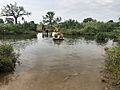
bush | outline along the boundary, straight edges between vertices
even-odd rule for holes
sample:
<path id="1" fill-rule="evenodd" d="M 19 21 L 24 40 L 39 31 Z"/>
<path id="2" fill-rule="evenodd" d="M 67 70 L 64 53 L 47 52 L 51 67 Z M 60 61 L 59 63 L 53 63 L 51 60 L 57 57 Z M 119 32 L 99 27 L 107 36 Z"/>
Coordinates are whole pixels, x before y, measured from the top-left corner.
<path id="1" fill-rule="evenodd" d="M 28 23 L 28 22 L 23 23 L 25 24 L 0 24 L 0 34 L 28 34 L 36 31 L 36 24 L 35 24 L 32 22 Z"/>
<path id="2" fill-rule="evenodd" d="M 108 77 L 112 79 L 112 84 L 114 85 L 118 85 L 116 86 L 120 87 L 120 46 L 117 46 L 112 48 L 106 49 L 106 62 L 105 60 L 106 64 L 105 62 L 106 69 L 109 73 L 109 76 L 111 77 Z"/>
<path id="3" fill-rule="evenodd" d="M 9 72 L 14 70 L 16 61 L 17 59 L 17 54 L 15 54 L 15 53 L 12 46 L 10 45 L 5 45 L 7 44 L 3 45 L 0 45 L 0 72 Z"/>
<path id="4" fill-rule="evenodd" d="M 106 34 L 107 33 L 97 33 L 96 38 L 98 40 L 106 40 L 108 38 Z"/>

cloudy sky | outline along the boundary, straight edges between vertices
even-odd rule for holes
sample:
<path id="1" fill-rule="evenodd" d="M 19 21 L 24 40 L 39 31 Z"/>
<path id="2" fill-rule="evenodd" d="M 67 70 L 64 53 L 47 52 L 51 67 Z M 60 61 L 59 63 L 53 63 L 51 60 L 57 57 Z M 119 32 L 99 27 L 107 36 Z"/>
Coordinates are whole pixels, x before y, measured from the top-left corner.
<path id="1" fill-rule="evenodd" d="M 24 18 L 29 21 L 33 20 L 38 23 L 42 21 L 42 16 L 46 14 L 47 11 L 53 11 L 57 14 L 55 15 L 58 16 L 62 17 L 63 20 L 66 20 L 70 18 L 73 19 L 77 19 L 75 20 L 81 21 L 85 18 L 87 17 L 91 17 L 101 21 L 101 20 L 106 21 L 112 19 L 116 21 L 117 21 L 118 17 L 120 17 L 120 0 L 0 0 L 0 8 L 1 8 L 5 5 L 11 3 L 18 2 L 16 3 L 20 6 L 24 6 L 24 7 L 26 10 L 31 12 L 32 14 L 31 16 Z"/>

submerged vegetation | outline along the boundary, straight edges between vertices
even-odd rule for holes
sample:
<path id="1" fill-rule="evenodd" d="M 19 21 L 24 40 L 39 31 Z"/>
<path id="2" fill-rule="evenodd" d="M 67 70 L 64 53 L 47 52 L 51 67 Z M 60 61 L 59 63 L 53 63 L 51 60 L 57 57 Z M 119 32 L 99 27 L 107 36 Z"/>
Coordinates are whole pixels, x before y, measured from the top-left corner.
<path id="1" fill-rule="evenodd" d="M 17 59 L 17 55 L 14 51 L 13 47 L 10 45 L 5 44 L 1 44 L 0 47 L 0 73 L 3 72 L 10 72 L 14 70 L 16 61 Z"/>

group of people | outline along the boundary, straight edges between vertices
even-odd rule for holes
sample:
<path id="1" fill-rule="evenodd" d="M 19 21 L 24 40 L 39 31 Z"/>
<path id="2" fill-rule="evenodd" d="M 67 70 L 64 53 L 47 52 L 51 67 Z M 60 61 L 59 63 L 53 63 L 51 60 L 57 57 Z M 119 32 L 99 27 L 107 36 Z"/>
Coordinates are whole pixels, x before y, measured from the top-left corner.
<path id="1" fill-rule="evenodd" d="M 59 28 L 54 28 L 53 33 L 52 31 L 52 35 L 53 39 L 63 39 L 63 34 L 57 29 Z M 42 34 L 43 32 L 42 36 L 43 34 L 43 37 L 47 35 L 48 37 L 48 30 L 45 28 L 44 27 Z"/>
<path id="2" fill-rule="evenodd" d="M 43 37 L 48 37 L 48 31 L 45 27 L 42 32 L 42 37 L 45 38 Z"/>
<path id="3" fill-rule="evenodd" d="M 57 29 L 56 27 L 52 33 L 53 40 L 54 39 L 63 39 L 63 35 L 60 31 L 59 33 L 58 27 Z"/>

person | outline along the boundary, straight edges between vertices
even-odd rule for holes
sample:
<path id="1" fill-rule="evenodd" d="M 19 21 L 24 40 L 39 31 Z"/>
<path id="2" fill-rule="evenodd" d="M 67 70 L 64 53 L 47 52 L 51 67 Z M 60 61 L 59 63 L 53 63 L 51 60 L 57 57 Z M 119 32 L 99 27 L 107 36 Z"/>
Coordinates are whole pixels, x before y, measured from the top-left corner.
<path id="1" fill-rule="evenodd" d="M 58 32 L 59 32 L 58 28 L 55 28 L 55 31 Z"/>

